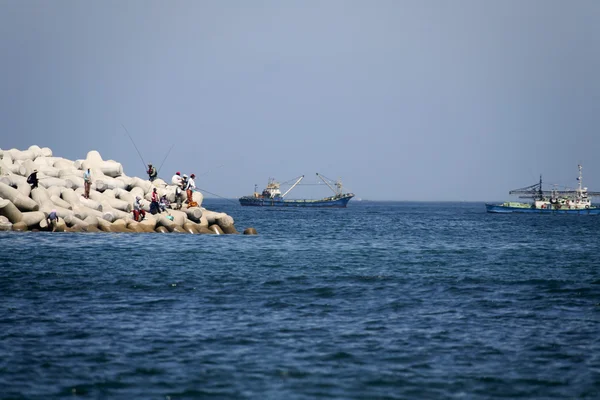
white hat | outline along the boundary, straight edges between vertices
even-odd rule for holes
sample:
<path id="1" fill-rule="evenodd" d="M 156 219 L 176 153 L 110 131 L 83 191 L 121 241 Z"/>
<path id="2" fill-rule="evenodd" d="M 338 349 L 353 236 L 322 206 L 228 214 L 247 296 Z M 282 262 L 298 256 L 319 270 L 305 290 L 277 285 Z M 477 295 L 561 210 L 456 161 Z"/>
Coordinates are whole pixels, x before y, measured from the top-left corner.
<path id="1" fill-rule="evenodd" d="M 188 177 L 185 173 L 183 176 L 184 178 L 188 178 Z"/>

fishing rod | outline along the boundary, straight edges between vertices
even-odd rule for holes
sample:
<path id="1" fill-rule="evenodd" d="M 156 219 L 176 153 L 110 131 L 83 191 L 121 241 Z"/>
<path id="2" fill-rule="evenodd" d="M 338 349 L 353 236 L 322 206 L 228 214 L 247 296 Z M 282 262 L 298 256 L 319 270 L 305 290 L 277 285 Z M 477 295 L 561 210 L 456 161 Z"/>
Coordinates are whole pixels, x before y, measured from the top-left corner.
<path id="1" fill-rule="evenodd" d="M 163 165 L 171 151 L 174 146 L 174 144 L 173 144 L 168 151 L 165 157 L 159 167 L 157 171 L 157 176 L 160 171 Z"/>
<path id="2" fill-rule="evenodd" d="M 145 172 L 146 170 L 146 164 L 139 150 L 135 144 L 133 140 L 126 127 L 121 123 L 122 128 L 123 127 L 131 141 L 139 156 L 143 163 L 144 169 Z"/>

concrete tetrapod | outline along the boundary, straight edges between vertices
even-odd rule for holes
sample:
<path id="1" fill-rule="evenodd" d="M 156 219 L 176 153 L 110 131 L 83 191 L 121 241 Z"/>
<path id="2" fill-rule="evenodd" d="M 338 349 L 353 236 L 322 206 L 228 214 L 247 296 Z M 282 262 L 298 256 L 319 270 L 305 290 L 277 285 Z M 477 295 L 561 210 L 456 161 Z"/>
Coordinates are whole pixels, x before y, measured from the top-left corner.
<path id="1" fill-rule="evenodd" d="M 67 188 L 63 188 L 61 191 L 61 198 L 71 205 L 73 207 L 81 205 L 80 199 L 81 195 L 80 197 L 76 192 L 72 190 Z"/>
<path id="2" fill-rule="evenodd" d="M 64 188 L 56 187 L 51 187 L 46 189 L 50 197 L 55 196 L 60 198 L 61 196 L 61 190 Z"/>
<path id="3" fill-rule="evenodd" d="M 190 233 L 194 234 L 198 234 L 199 232 L 199 231 L 195 224 L 190 222 L 187 222 L 183 224 L 183 229 Z"/>
<path id="4" fill-rule="evenodd" d="M 226 214 L 222 215 L 220 215 L 215 221 L 218 226 L 220 226 L 224 233 L 229 234 L 237 234 L 239 233 L 236 229 L 234 225 L 234 221 L 232 217 Z"/>
<path id="5" fill-rule="evenodd" d="M 114 194 L 116 199 L 122 200 L 131 205 L 135 202 L 135 198 L 132 193 L 129 192 L 123 189 L 117 189 L 119 188 L 115 189 L 114 190 Z M 142 194 L 140 197 L 143 197 L 143 192 Z M 131 211 L 131 209 L 128 210 Z"/>
<path id="6" fill-rule="evenodd" d="M 224 233 L 218 224 L 213 224 L 208 227 L 209 230 L 216 234 L 220 235 L 224 234 Z"/>
<path id="7" fill-rule="evenodd" d="M 9 186 L 4 183 L 0 182 L 0 197 L 11 201 L 19 210 L 24 211 L 35 211 L 39 210 L 39 205 L 35 201 L 30 198 L 25 196 L 15 189 Z"/>
<path id="8" fill-rule="evenodd" d="M 31 192 L 31 186 L 27 183 L 26 178 L 18 175 L 11 175 L 0 177 L 0 182 L 7 184 L 7 185 L 17 189 L 20 193 L 26 197 L 29 197 Z"/>
<path id="9" fill-rule="evenodd" d="M 12 230 L 12 225 L 13 225 L 6 216 L 0 215 L 0 231 L 8 231 Z"/>
<path id="10" fill-rule="evenodd" d="M 84 188 L 84 183 L 85 183 L 83 178 L 73 175 L 67 175 L 61 178 L 65 180 L 65 187 L 71 189 L 75 190 L 79 188 Z"/>
<path id="11" fill-rule="evenodd" d="M 129 203 L 123 200 L 116 199 L 114 196 L 114 192 L 106 190 L 108 191 L 101 193 L 94 191 L 90 191 L 90 198 L 100 203 L 100 204 L 107 203 L 111 207 L 118 210 L 128 213 L 132 212 L 132 204 Z"/>
<path id="12" fill-rule="evenodd" d="M 38 227 L 40 222 L 46 218 L 46 214 L 40 211 L 31 211 L 27 212 L 23 212 L 22 214 L 22 218 L 23 217 L 21 222 L 25 223 L 29 229 L 33 229 Z"/>
<path id="13" fill-rule="evenodd" d="M 174 230 L 177 225 L 172 221 L 169 219 L 164 215 L 156 214 L 156 218 L 157 224 L 158 226 L 162 226 L 166 228 L 171 232 Z"/>
<path id="14" fill-rule="evenodd" d="M 0 161 L 0 167 L 4 172 L 8 171 L 14 174 L 21 175 L 19 176 L 24 176 L 26 173 L 26 168 L 20 164 L 15 164 L 10 160 L 4 160 Z"/>
<path id="15" fill-rule="evenodd" d="M 98 221 L 99 221 L 97 217 L 95 216 L 90 216 L 92 215 L 88 216 L 83 220 L 88 226 L 93 226 L 97 228 L 99 223 Z"/>
<path id="16" fill-rule="evenodd" d="M 52 207 L 53 203 L 50 198 L 45 188 L 43 187 L 40 187 L 32 189 L 31 193 L 31 197 L 38 205 L 40 210 L 41 209 L 45 207 Z"/>
<path id="17" fill-rule="evenodd" d="M 66 182 L 64 179 L 58 178 L 46 177 L 48 178 L 42 178 L 38 180 L 39 187 L 40 186 L 42 186 L 46 188 L 53 186 L 67 187 L 66 186 Z"/>
<path id="18" fill-rule="evenodd" d="M 55 205 L 66 209 L 72 209 L 72 205 L 67 202 L 59 197 L 60 196 L 52 195 L 50 197 L 51 202 Z"/>
<path id="19" fill-rule="evenodd" d="M 27 225 L 25 222 L 21 221 L 20 222 L 14 223 L 13 222 L 12 229 L 14 231 L 27 231 L 28 229 Z"/>
<path id="20" fill-rule="evenodd" d="M 186 214 L 188 219 L 192 221 L 197 223 L 201 220 L 203 213 L 202 209 L 198 207 L 193 207 L 191 208 L 182 208 L 181 212 L 182 210 Z"/>
<path id="21" fill-rule="evenodd" d="M 4 216 L 13 224 L 22 221 L 23 217 L 22 216 L 22 212 L 10 201 L 6 199 L 0 199 L 0 215 Z"/>
<path id="22" fill-rule="evenodd" d="M 65 223 L 70 227 L 79 226 L 83 228 L 87 228 L 89 225 L 88 223 L 80 219 L 73 215 L 71 215 L 64 218 Z M 96 227 L 97 225 L 97 219 L 96 221 Z"/>

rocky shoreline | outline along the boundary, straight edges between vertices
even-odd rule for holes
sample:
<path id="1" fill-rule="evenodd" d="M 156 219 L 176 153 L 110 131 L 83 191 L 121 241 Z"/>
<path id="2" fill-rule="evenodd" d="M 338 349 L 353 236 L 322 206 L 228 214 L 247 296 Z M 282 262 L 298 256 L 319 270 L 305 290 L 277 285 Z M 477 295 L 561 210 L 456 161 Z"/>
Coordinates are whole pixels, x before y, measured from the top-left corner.
<path id="1" fill-rule="evenodd" d="M 170 203 L 175 203 L 175 186 L 160 179 L 151 181 L 125 175 L 121 164 L 113 160 L 103 160 L 98 151 L 89 151 L 85 159 L 73 161 L 60 157 L 54 157 L 51 149 L 34 145 L 23 151 L 18 149 L 0 150 L 0 230 L 25 231 L 92 232 L 170 232 L 204 234 L 239 234 L 235 227 L 233 218 L 225 213 L 207 210 L 202 207 L 203 195 L 197 191 L 193 191 L 193 200 L 199 205 L 191 208 L 184 204 L 181 210 L 168 209 L 168 212 L 151 214 L 149 208 L 152 190 L 156 188 L 159 196 L 166 195 Z M 136 196 L 144 199 L 145 218 L 139 222 L 134 220 L 132 210 Z M 89 167 L 92 179 L 89 198 L 84 197 L 84 173 Z M 27 181 L 27 177 L 37 169 L 38 186 L 34 189 Z M 59 218 L 49 226 L 47 218 L 54 209 Z M 257 234 L 253 228 L 247 228 L 243 234 Z"/>

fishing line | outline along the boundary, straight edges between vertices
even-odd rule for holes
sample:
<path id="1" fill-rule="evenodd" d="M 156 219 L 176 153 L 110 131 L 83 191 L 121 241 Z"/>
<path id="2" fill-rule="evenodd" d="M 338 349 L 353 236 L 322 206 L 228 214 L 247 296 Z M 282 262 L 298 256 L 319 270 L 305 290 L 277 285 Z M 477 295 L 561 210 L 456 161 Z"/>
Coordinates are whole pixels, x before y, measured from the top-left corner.
<path id="1" fill-rule="evenodd" d="M 122 124 L 121 125 L 124 129 L 125 130 L 127 135 L 130 139 L 139 156 L 143 163 L 144 167 L 144 171 L 146 171 L 146 164 L 140 152 L 128 131 L 126 127 Z"/>
<path id="2" fill-rule="evenodd" d="M 174 146 L 174 144 L 172 144 L 172 145 L 168 151 L 162 162 L 159 167 L 157 171 L 157 176 L 160 171 L 163 165 L 171 151 Z"/>
<path id="3" fill-rule="evenodd" d="M 197 189 L 197 191 L 205 192 L 217 197 L 228 201 L 232 203 L 237 205 L 238 203 L 230 199 L 219 195 L 208 191 L 204 189 L 199 188 L 195 188 Z"/>
<path id="4" fill-rule="evenodd" d="M 214 168 L 210 169 L 203 173 L 198 175 L 198 177 L 200 177 L 206 175 L 215 169 L 216 169 L 220 168 L 224 166 L 224 164 L 222 164 Z"/>

